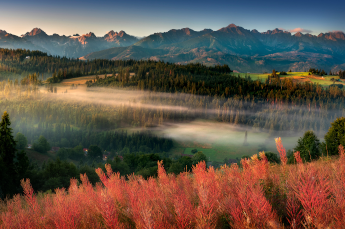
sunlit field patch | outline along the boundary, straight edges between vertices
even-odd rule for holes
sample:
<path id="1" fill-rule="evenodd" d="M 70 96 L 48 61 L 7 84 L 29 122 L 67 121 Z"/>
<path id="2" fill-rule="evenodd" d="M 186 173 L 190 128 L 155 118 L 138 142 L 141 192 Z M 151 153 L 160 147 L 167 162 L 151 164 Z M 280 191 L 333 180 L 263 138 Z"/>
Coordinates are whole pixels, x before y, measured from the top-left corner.
<path id="1" fill-rule="evenodd" d="M 339 79 L 339 76 L 325 76 L 309 75 L 309 72 L 287 72 L 287 75 L 280 75 L 281 79 L 288 78 L 292 78 L 295 82 L 302 83 L 306 82 L 317 83 L 323 86 L 328 86 L 333 84 L 332 78 L 336 80 Z M 271 73 L 234 73 L 234 75 L 240 75 L 240 77 L 244 78 L 248 76 L 253 80 L 258 80 L 265 81 Z M 343 84 L 345 83 L 341 80 L 342 81 L 337 81 L 334 83 L 339 84 Z"/>

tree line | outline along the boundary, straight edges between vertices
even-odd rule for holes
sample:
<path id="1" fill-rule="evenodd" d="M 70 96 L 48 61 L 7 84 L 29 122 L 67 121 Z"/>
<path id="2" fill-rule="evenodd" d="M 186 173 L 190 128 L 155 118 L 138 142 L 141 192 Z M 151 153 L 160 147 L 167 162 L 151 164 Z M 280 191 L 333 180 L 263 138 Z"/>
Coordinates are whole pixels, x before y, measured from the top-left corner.
<path id="1" fill-rule="evenodd" d="M 77 59 L 55 56 L 51 56 L 39 51 L 31 51 L 23 49 L 4 49 L 0 48 L 0 77 L 4 79 L 12 75 L 22 77 L 35 73 L 40 76 L 41 80 L 47 80 L 51 83 L 56 83 L 61 81 L 64 79 L 90 75 L 101 74 L 117 72 L 119 67 L 125 68 L 123 67 L 129 68 L 130 71 L 136 71 L 139 66 L 145 66 L 145 71 L 148 71 L 152 66 L 156 65 L 156 61 L 128 60 L 115 60 L 97 59 L 84 61 Z M 187 67 L 181 64 L 180 70 L 185 72 L 187 71 L 193 74 L 202 71 L 223 72 L 225 73 L 230 71 L 229 67 L 225 66 L 206 67 L 199 64 L 191 64 Z M 163 67 L 168 68 L 175 64 L 159 62 Z"/>

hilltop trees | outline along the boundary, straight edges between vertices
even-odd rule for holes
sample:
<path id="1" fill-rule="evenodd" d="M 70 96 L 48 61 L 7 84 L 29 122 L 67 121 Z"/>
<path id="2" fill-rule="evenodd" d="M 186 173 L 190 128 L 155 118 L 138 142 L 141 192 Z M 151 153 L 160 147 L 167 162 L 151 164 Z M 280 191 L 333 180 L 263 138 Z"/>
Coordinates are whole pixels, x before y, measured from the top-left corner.
<path id="1" fill-rule="evenodd" d="M 341 71 L 340 69 L 339 74 L 340 79 L 345 79 L 345 71 Z"/>
<path id="2" fill-rule="evenodd" d="M 319 75 L 320 76 L 327 75 L 327 74 L 323 69 L 321 70 L 322 69 L 318 70 L 320 69 L 310 68 L 308 72 L 314 75 Z"/>

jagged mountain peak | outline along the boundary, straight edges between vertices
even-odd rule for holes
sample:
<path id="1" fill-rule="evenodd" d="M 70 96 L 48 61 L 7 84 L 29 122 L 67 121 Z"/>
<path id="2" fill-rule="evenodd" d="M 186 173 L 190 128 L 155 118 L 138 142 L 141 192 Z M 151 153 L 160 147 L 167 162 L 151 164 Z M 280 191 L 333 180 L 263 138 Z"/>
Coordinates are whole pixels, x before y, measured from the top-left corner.
<path id="1" fill-rule="evenodd" d="M 291 36 L 291 33 L 287 31 L 285 31 L 281 29 L 275 28 L 277 29 L 272 30 L 268 30 L 268 31 L 261 33 L 264 34 L 268 35 L 281 34 L 290 34 Z"/>
<path id="2" fill-rule="evenodd" d="M 105 35 L 106 36 L 113 36 L 119 34 L 113 30 L 108 31 Z"/>
<path id="3" fill-rule="evenodd" d="M 35 27 L 37 28 L 32 29 L 31 31 L 26 33 L 24 36 L 38 36 L 36 35 L 44 36 L 48 36 L 42 29 Z"/>
<path id="4" fill-rule="evenodd" d="M 296 37 L 302 37 L 304 35 L 300 32 L 298 32 L 293 35 Z"/>
<path id="5" fill-rule="evenodd" d="M 181 29 L 185 34 L 190 35 L 192 31 L 193 32 L 195 31 L 193 30 L 192 30 L 189 28 L 185 28 Z"/>
<path id="6" fill-rule="evenodd" d="M 345 36 L 344 32 L 340 31 L 332 31 L 327 33 L 323 34 L 325 33 L 321 33 L 317 36 L 319 37 L 322 37 L 326 39 L 335 41 L 340 40 L 345 40 Z"/>
<path id="7" fill-rule="evenodd" d="M 230 24 L 225 28 L 240 28 L 240 27 L 232 23 Z"/>
<path id="8" fill-rule="evenodd" d="M 122 37 L 128 34 L 124 31 L 122 29 L 118 34 L 118 36 Z"/>
<path id="9" fill-rule="evenodd" d="M 84 37 L 94 37 L 95 38 L 96 37 L 94 33 L 92 32 L 88 32 L 90 33 L 87 33 L 81 36 Z"/>
<path id="10" fill-rule="evenodd" d="M 138 39 L 132 36 L 128 35 L 125 31 L 121 30 L 120 32 L 116 32 L 112 30 L 108 32 L 104 35 L 104 40 L 106 40 L 108 42 L 117 42 L 117 43 L 121 41 L 133 41 L 134 44 Z"/>
<path id="11" fill-rule="evenodd" d="M 221 32 L 234 33 L 242 34 L 246 32 L 244 31 L 250 32 L 250 31 L 245 29 L 242 27 L 238 26 L 234 24 L 231 24 L 226 27 L 224 27 L 218 30 L 219 31 Z"/>
<path id="12" fill-rule="evenodd" d="M 110 38 L 115 37 L 122 37 L 128 35 L 125 31 L 121 30 L 120 32 L 116 32 L 112 30 L 108 32 L 107 32 L 104 37 L 112 37 Z"/>

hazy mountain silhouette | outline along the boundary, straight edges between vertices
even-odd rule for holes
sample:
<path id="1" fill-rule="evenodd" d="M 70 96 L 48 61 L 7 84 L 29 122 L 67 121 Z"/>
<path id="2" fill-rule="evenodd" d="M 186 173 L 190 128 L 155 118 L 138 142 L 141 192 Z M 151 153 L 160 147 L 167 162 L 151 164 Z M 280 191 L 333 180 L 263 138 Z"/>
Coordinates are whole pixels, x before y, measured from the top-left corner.
<path id="1" fill-rule="evenodd" d="M 26 33 L 20 37 L 8 33 L 0 30 L 0 47 L 9 48 L 21 48 L 38 50 L 46 52 L 52 55 L 64 56 L 77 58 L 86 54 L 110 48 L 129 46 L 138 41 L 136 37 L 128 35 L 123 31 L 118 32 L 110 31 L 102 37 L 96 37 L 94 33 L 91 32 L 80 36 L 68 36 L 55 34 L 51 35 L 47 35 L 44 31 L 38 28 L 35 28 L 31 31 Z"/>
<path id="2" fill-rule="evenodd" d="M 261 33 L 256 30 L 248 30 L 233 24 L 215 31 L 208 29 L 197 31 L 187 28 L 177 30 L 173 29 L 163 33 L 155 33 L 140 40 L 133 36 L 127 34 L 123 31 L 118 32 L 110 31 L 102 37 L 97 37 L 91 32 L 80 36 L 77 34 L 73 36 L 48 35 L 40 29 L 36 28 L 21 37 L 12 35 L 0 30 L 0 47 L 35 49 L 48 52 L 50 54 L 71 57 L 83 57 L 82 59 L 104 58 L 109 59 L 152 59 L 180 63 L 199 62 L 207 65 L 220 64 L 228 64 L 233 70 L 256 72 L 269 71 L 273 68 L 279 68 L 286 71 L 290 69 L 297 71 L 307 70 L 311 67 L 336 70 L 345 66 L 345 34 L 340 31 L 322 33 L 317 36 L 309 34 L 303 34 L 299 32 L 294 34 L 280 29 L 269 30 Z"/>
<path id="3" fill-rule="evenodd" d="M 171 30 L 165 33 L 155 33 L 137 42 L 130 48 L 118 50 L 115 48 L 85 55 L 85 59 L 103 58 L 112 59 L 141 59 L 141 58 L 167 61 L 183 64 L 191 62 L 199 62 L 207 65 L 220 64 L 228 64 L 232 69 L 243 72 L 261 72 L 270 71 L 274 68 L 278 68 L 285 71 L 291 70 L 296 71 L 307 71 L 310 67 L 317 68 L 322 68 L 328 70 L 337 70 L 343 67 L 345 62 L 345 36 L 343 32 L 337 31 L 316 36 L 309 34 L 303 34 L 299 32 L 294 34 L 280 29 L 269 30 L 265 32 L 261 33 L 256 30 L 251 31 L 235 25 L 231 24 L 216 31 L 209 30 L 197 31 L 186 28 L 179 30 Z M 123 55 L 124 50 L 130 50 L 130 55 Z M 133 49 L 134 45 L 145 49 Z M 147 52 L 143 55 L 144 50 Z"/>

